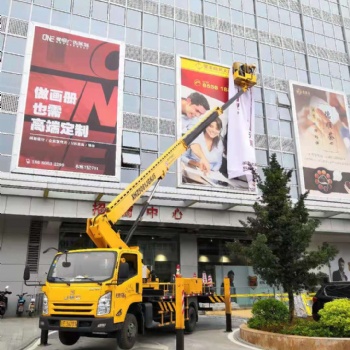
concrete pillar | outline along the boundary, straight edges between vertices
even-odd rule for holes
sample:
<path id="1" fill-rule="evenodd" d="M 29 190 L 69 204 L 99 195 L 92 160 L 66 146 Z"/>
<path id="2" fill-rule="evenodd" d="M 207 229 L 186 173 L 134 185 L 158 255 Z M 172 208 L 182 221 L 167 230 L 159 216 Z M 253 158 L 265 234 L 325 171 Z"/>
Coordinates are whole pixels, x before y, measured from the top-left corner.
<path id="1" fill-rule="evenodd" d="M 195 272 L 198 276 L 198 256 L 197 241 L 197 237 L 193 235 L 189 234 L 180 234 L 179 245 L 180 243 L 180 257 L 181 273 L 183 277 L 192 277 Z"/>

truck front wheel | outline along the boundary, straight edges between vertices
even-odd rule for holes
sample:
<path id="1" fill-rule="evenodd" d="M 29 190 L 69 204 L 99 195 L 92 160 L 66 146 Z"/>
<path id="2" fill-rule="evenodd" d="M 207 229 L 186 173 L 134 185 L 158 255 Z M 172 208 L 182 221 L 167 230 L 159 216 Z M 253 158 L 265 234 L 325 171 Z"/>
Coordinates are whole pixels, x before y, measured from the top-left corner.
<path id="1" fill-rule="evenodd" d="M 79 340 L 80 336 L 80 334 L 75 332 L 59 331 L 59 338 L 62 344 L 68 346 L 73 345 Z"/>
<path id="2" fill-rule="evenodd" d="M 138 332 L 138 324 L 135 315 L 128 313 L 130 314 L 127 314 L 121 330 L 117 332 L 117 338 L 118 346 L 122 349 L 128 350 L 132 348 L 135 344 Z"/>
<path id="3" fill-rule="evenodd" d="M 188 311 L 188 320 L 185 321 L 185 332 L 187 333 L 191 333 L 195 330 L 196 326 L 197 319 L 196 310 L 192 305 L 190 305 Z"/>

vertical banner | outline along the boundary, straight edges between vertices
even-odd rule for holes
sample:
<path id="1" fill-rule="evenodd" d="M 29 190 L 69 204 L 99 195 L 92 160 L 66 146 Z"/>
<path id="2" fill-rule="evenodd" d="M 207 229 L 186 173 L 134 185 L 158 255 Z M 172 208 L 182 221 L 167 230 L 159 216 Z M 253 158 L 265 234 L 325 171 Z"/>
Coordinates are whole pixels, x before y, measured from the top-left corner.
<path id="1" fill-rule="evenodd" d="M 236 119 L 237 115 L 237 103 L 244 103 L 241 96 L 240 101 L 236 101 L 236 113 L 231 113 L 232 120 L 228 127 L 228 111 L 226 111 L 207 127 L 192 143 L 180 160 L 180 185 L 202 186 L 242 191 L 255 191 L 255 188 L 249 188 L 248 180 L 243 169 L 242 155 L 240 151 L 246 144 L 250 144 L 249 135 L 239 127 L 240 123 Z M 224 104 L 229 98 L 229 82 L 230 68 L 228 67 L 183 57 L 178 57 L 177 72 L 178 94 L 178 136 L 183 135 L 195 125 L 211 110 Z M 228 148 L 232 139 L 244 132 L 242 139 L 246 139 L 245 143 L 240 143 L 239 148 L 230 153 Z M 229 175 L 228 170 L 233 167 L 237 162 L 241 164 L 241 171 Z M 254 124 L 254 113 L 249 115 Z"/>
<path id="2" fill-rule="evenodd" d="M 309 190 L 310 194 L 321 199 L 328 198 L 346 198 L 350 199 L 350 138 L 346 96 L 342 93 L 299 83 L 291 82 L 290 86 L 291 91 L 294 121 L 300 167 L 301 180 L 305 190 Z"/>
<path id="3" fill-rule="evenodd" d="M 123 78 L 120 69 L 123 65 L 124 51 L 122 44 L 83 36 L 64 31 L 51 29 L 35 25 L 34 30 L 30 66 L 28 76 L 22 133 L 22 140 L 19 152 L 18 167 L 26 168 L 101 175 L 116 176 L 116 162 L 117 124 L 121 121 L 120 108 Z"/>

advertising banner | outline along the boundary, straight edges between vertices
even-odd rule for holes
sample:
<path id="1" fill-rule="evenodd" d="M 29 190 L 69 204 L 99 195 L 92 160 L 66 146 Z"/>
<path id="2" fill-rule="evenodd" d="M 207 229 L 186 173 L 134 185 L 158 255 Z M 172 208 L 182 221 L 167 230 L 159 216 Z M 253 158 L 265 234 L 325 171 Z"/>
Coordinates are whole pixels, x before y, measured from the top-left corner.
<path id="1" fill-rule="evenodd" d="M 350 243 L 346 242 L 336 242 L 338 243 L 328 242 L 332 245 L 338 249 L 338 253 L 334 259 L 330 263 L 330 281 L 350 281 Z"/>
<path id="2" fill-rule="evenodd" d="M 254 103 L 251 90 L 248 98 L 243 95 L 239 100 L 235 101 L 233 106 L 222 114 L 195 139 L 180 160 L 180 175 L 179 184 L 184 185 L 213 187 L 217 189 L 248 191 L 256 191 L 243 169 L 242 149 L 247 144 L 253 149 L 254 163 L 255 161 L 254 145 L 249 141 L 254 139 Z M 192 128 L 211 110 L 217 107 L 221 107 L 229 98 L 229 85 L 230 67 L 223 66 L 184 57 L 178 57 L 177 72 L 178 94 L 178 133 L 179 137 Z M 234 147 L 234 138 L 247 140 L 247 143 L 239 143 L 239 147 L 232 152 L 227 148 Z M 239 113 L 243 114 L 250 120 L 241 122 Z M 247 128 L 239 128 L 244 124 L 250 124 L 249 134 Z M 246 108 L 241 108 L 244 103 Z M 241 169 L 236 169 L 238 164 Z"/>
<path id="3" fill-rule="evenodd" d="M 120 70 L 123 66 L 124 50 L 122 44 L 79 35 L 64 31 L 51 29 L 36 25 L 33 30 L 33 37 L 30 66 L 28 74 L 22 131 L 22 140 L 19 152 L 18 166 L 24 168 L 103 175 L 116 176 L 117 142 L 117 126 L 121 119 L 122 85 L 123 77 Z"/>
<path id="4" fill-rule="evenodd" d="M 311 195 L 321 199 L 326 197 L 331 198 L 350 198 L 350 138 L 346 96 L 342 93 L 299 83 L 291 82 L 291 91 L 294 121 L 300 168 L 301 180 L 305 190 L 309 190 Z"/>

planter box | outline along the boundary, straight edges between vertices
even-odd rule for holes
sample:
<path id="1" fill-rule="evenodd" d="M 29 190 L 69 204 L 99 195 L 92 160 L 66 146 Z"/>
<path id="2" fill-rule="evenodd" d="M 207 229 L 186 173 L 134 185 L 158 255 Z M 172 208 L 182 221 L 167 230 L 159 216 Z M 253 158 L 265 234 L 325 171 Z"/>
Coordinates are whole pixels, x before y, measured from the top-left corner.
<path id="1" fill-rule="evenodd" d="M 350 338 L 337 338 L 315 337 L 306 337 L 302 336 L 286 335 L 262 331 L 249 328 L 246 324 L 240 325 L 240 335 L 241 339 L 258 346 L 266 350 L 299 350 L 303 349 L 314 350 L 350 350 Z"/>

